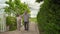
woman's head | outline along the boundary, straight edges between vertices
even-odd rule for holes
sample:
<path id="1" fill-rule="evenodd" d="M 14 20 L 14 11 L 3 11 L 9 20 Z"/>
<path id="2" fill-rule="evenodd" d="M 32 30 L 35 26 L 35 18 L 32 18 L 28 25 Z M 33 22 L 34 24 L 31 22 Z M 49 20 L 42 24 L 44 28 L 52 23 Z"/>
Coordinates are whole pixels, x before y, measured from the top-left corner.
<path id="1" fill-rule="evenodd" d="M 15 15 L 18 17 L 19 17 L 19 14 Z"/>

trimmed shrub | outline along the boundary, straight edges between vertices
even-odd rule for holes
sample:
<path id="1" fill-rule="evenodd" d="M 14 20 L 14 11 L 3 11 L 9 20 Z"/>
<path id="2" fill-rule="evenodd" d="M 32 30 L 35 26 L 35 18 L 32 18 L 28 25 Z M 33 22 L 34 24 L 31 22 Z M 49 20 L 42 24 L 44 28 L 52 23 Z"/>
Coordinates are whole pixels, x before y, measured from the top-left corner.
<path id="1" fill-rule="evenodd" d="M 8 27 L 9 25 L 9 30 L 12 31 L 12 30 L 16 30 L 17 26 L 16 19 L 16 17 L 8 16 L 6 19 L 6 23 Z"/>
<path id="2" fill-rule="evenodd" d="M 41 5 L 40 11 L 38 12 L 38 15 L 37 15 L 38 27 L 39 27 L 39 30 L 41 34 L 60 34 L 60 4 L 59 4 L 60 2 L 58 2 L 58 0 L 56 1 L 56 0 L 44 0 L 44 4 Z M 60 1 L 60 0 L 59 1 Z M 42 32 L 42 33 L 41 32 Z"/>

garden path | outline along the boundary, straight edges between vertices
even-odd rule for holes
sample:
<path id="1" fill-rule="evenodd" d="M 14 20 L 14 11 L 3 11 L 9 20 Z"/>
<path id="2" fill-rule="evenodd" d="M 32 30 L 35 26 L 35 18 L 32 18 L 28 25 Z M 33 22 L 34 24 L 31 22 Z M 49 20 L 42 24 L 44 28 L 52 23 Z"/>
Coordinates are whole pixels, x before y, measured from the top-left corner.
<path id="1" fill-rule="evenodd" d="M 2 33 L 0 33 L 1 34 L 39 34 L 38 28 L 36 23 L 31 22 L 29 26 L 29 31 L 25 31 L 23 26 L 21 27 L 21 31 L 16 30 L 14 31 L 10 31 Z"/>

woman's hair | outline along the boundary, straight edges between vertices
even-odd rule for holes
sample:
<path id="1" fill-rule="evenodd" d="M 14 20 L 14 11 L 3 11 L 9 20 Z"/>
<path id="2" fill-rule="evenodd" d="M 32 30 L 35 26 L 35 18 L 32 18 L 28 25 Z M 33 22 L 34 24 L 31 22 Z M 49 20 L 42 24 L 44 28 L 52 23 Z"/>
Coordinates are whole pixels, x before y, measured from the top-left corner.
<path id="1" fill-rule="evenodd" d="M 18 17 L 19 17 L 19 14 L 15 15 Z"/>

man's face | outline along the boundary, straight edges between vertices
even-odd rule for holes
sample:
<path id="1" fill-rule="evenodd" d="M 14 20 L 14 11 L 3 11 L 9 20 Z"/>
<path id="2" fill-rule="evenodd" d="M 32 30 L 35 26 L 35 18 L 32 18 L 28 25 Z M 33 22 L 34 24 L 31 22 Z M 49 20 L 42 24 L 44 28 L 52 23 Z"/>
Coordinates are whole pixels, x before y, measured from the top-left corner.
<path id="1" fill-rule="evenodd" d="M 27 14 L 27 11 L 24 13 Z"/>

